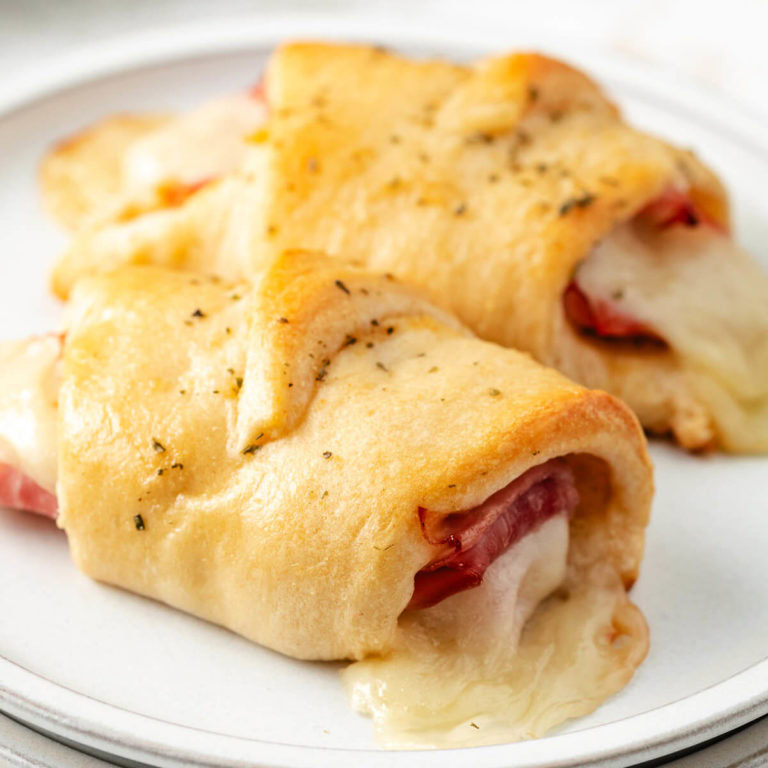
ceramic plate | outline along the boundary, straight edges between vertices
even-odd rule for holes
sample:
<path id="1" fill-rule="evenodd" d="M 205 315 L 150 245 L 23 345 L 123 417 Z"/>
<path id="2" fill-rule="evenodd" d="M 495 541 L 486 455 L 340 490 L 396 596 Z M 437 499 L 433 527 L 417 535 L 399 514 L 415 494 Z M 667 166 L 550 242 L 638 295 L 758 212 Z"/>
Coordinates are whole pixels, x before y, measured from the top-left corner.
<path id="1" fill-rule="evenodd" d="M 88 581 L 70 563 L 64 535 L 47 520 L 4 510 L 0 520 L 0 709 L 57 737 L 113 755 L 163 766 L 390 766 L 393 755 L 374 746 L 371 721 L 350 712 L 338 678 L 338 665 L 297 662 L 260 648 L 224 630 L 145 599 Z M 398 766 L 517 766 L 617 766 L 654 758 L 711 738 L 768 712 L 768 492 L 768 458 L 690 457 L 666 444 L 653 444 L 658 488 L 642 574 L 633 594 L 650 621 L 652 651 L 630 685 L 593 714 L 539 741 L 452 751 L 399 753 Z M 103 115 L 119 111 L 183 108 L 215 94 L 243 88 L 256 81 L 274 42 L 296 34 L 371 39 L 367 28 L 273 20 L 256 31 L 237 27 L 151 38 L 81 56 L 0 99 L 0 216 L 3 246 L 0 261 L 0 339 L 46 331 L 56 323 L 59 309 L 45 287 L 51 260 L 66 241 L 39 209 L 35 168 L 47 146 Z M 759 125 L 727 103 L 622 60 L 562 45 L 548 51 L 585 67 L 602 81 L 636 124 L 696 149 L 721 173 L 733 195 L 737 234 L 754 253 L 768 257 L 768 202 L 763 189 L 768 173 L 768 144 Z M 459 40 L 378 27 L 375 38 L 400 48 L 461 58 L 506 46 L 498 39 L 470 45 L 464 32 Z"/>

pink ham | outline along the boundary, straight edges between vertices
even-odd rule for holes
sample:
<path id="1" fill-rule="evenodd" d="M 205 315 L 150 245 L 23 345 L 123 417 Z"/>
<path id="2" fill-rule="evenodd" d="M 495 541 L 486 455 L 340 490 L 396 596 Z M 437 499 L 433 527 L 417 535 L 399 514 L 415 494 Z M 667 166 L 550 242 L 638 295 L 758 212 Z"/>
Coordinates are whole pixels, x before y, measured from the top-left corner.
<path id="1" fill-rule="evenodd" d="M 248 95 L 252 98 L 257 101 L 262 101 L 266 103 L 266 90 L 264 78 L 262 78 L 248 90 Z"/>
<path id="2" fill-rule="evenodd" d="M 584 332 L 606 339 L 634 341 L 666 346 L 666 342 L 652 329 L 607 301 L 590 297 L 583 291 L 576 281 L 572 279 L 562 296 L 566 315 L 576 328 Z M 637 220 L 661 230 L 674 226 L 696 227 L 702 224 L 725 232 L 725 228 L 698 208 L 688 192 L 671 187 L 637 213 Z"/>
<path id="3" fill-rule="evenodd" d="M 419 517 L 423 533 L 428 542 L 441 548 L 440 554 L 416 574 L 414 592 L 408 607 L 413 610 L 427 608 L 454 594 L 480 585 L 487 568 L 518 541 L 555 515 L 570 515 L 578 503 L 578 495 L 571 469 L 565 461 L 556 459 L 531 469 L 473 509 L 463 512 L 446 515 L 419 509 Z"/>
<path id="4" fill-rule="evenodd" d="M 158 187 L 157 192 L 164 207 L 180 207 L 187 199 L 198 191 L 214 181 L 219 177 L 212 176 L 192 182 L 180 182 L 174 181 L 163 184 Z"/>
<path id="5" fill-rule="evenodd" d="M 58 505 L 56 496 L 47 491 L 17 469 L 7 464 L 0 464 L 0 507 L 5 507 L 34 512 L 52 518 L 57 516 Z"/>
<path id="6" fill-rule="evenodd" d="M 687 191 L 674 187 L 669 187 L 657 198 L 643 208 L 637 215 L 640 220 L 645 221 L 660 229 L 665 229 L 671 226 L 678 225 L 693 227 L 703 225 L 725 232 L 727 228 L 707 214 L 696 204 Z"/>
<path id="7" fill-rule="evenodd" d="M 623 313 L 613 305 L 603 300 L 589 298 L 573 280 L 568 286 L 563 296 L 564 307 L 567 317 L 580 330 L 603 338 L 642 341 L 665 345 L 664 341 L 654 331 L 630 316 Z"/>

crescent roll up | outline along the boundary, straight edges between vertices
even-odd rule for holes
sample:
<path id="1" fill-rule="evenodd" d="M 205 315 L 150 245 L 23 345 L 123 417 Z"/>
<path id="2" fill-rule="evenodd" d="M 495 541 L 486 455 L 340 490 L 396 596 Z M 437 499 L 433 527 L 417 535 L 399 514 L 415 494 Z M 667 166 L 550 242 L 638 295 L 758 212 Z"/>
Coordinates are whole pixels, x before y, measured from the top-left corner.
<path id="1" fill-rule="evenodd" d="M 415 283 L 483 338 L 524 350 L 589 386 L 603 388 L 627 401 L 648 430 L 673 433 L 682 445 L 694 449 L 715 445 L 731 451 L 768 451 L 768 280 L 759 266 L 735 244 L 730 234 L 727 199 L 718 178 L 692 154 L 632 128 L 592 80 L 567 65 L 539 55 L 519 54 L 483 60 L 469 66 L 409 59 L 368 47 L 318 44 L 288 44 L 276 50 L 267 73 L 268 128 L 254 137 L 253 151 L 228 184 L 184 208 L 129 225 L 82 232 L 56 270 L 56 287 L 63 295 L 79 273 L 144 261 L 233 276 L 254 274 L 285 248 L 304 248 L 357 256 L 371 268 Z"/>
<path id="2" fill-rule="evenodd" d="M 231 284 L 158 268 L 129 268 L 81 280 L 73 293 L 58 377 L 58 523 L 66 532 L 75 564 L 91 577 L 163 601 L 298 659 L 352 659 L 343 676 L 358 709 L 373 712 L 381 738 L 391 744 L 455 745 L 534 737 L 564 720 L 590 711 L 627 683 L 649 647 L 647 626 L 626 593 L 638 573 L 652 492 L 651 468 L 641 427 L 627 406 L 605 393 L 589 391 L 520 353 L 478 340 L 448 315 L 393 279 L 374 276 L 321 255 L 287 252 L 254 284 Z"/>
<path id="3" fill-rule="evenodd" d="M 266 114 L 263 89 L 258 86 L 249 91 L 213 99 L 190 111 L 179 115 L 136 115 L 124 114 L 111 117 L 59 143 L 44 159 L 40 168 L 40 183 L 44 205 L 60 224 L 71 231 L 118 221 L 129 221 L 147 212 L 177 207 L 197 191 L 240 166 L 247 148 L 246 140 L 263 125 Z"/>

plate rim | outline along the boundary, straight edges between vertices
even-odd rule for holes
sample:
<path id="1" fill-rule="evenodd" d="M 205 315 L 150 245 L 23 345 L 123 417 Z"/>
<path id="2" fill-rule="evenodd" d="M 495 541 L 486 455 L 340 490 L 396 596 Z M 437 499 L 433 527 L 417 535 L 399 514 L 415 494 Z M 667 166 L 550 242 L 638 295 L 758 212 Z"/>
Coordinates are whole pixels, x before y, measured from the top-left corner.
<path id="1" fill-rule="evenodd" d="M 251 768 L 258 765 L 273 768 L 315 768 L 360 764 L 350 761 L 365 757 L 365 765 L 374 768 L 391 767 L 392 751 L 372 748 L 361 749 L 285 744 L 203 730 L 137 713 L 100 700 L 51 681 L 0 655 L 0 709 L 23 723 L 105 753 L 161 766 Z M 768 658 L 694 694 L 643 713 L 579 731 L 529 741 L 497 745 L 435 750 L 396 750 L 398 764 L 408 768 L 444 768 L 446 754 L 450 754 L 452 767 L 467 766 L 474 768 L 503 768 L 513 758 L 516 768 L 588 768 L 592 766 L 615 766 L 662 757 L 704 742 L 768 714 Z M 637 735 L 669 721 L 668 713 L 675 710 L 677 725 L 665 733 L 657 728 L 658 737 L 651 742 Z M 133 734 L 133 744 L 126 740 L 124 734 Z"/>
<path id="2" fill-rule="evenodd" d="M 90 46 L 58 63 L 47 62 L 35 72 L 0 86 L 0 120 L 73 87 L 84 86 L 117 74 L 196 58 L 221 56 L 275 45 L 281 39 L 306 36 L 332 39 L 397 40 L 395 44 L 471 54 L 514 47 L 507 35 L 489 35 L 489 30 L 426 29 L 415 24 L 379 20 L 371 15 L 354 19 L 305 14 L 254 14 L 258 29 L 243 25 L 241 18 L 164 28 Z M 362 756 L 371 767 L 391 765 L 392 753 L 384 750 L 281 744 L 197 729 L 132 712 L 52 682 L 0 655 L 0 708 L 21 721 L 113 755 L 165 766 L 270 766 L 290 768 L 351 765 Z M 449 752 L 452 764 L 486 768 L 508 765 L 511 758 L 518 768 L 625 765 L 627 760 L 648 760 L 673 753 L 719 735 L 768 713 L 768 658 L 714 685 L 656 709 L 583 730 L 520 743 L 446 750 L 398 750 L 398 763 L 404 766 L 442 767 Z M 689 114 L 701 116 L 767 159 L 768 151 L 761 120 L 744 106 L 717 93 L 709 93 L 699 84 L 680 77 L 664 81 L 663 100 Z M 652 81 L 664 72 L 663 68 L 630 60 L 618 52 L 584 47 L 567 38 L 554 37 L 539 46 L 603 72 L 607 61 L 611 66 L 611 76 L 600 75 L 601 82 L 627 84 L 656 98 Z M 655 738 L 636 737 L 655 724 Z M 713 112 L 729 116 L 727 120 L 713 119 Z"/>

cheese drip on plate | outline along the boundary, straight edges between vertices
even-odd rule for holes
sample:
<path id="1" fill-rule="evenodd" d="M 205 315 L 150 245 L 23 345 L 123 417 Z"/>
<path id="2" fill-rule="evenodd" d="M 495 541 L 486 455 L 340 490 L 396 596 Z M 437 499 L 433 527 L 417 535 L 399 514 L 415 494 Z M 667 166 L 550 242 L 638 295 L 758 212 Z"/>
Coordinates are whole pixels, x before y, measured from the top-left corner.
<path id="1" fill-rule="evenodd" d="M 55 334 L 29 340 L 0 343 L 0 465 L 8 465 L 18 470 L 48 492 L 54 493 L 57 479 L 57 416 L 59 381 L 58 364 L 62 341 Z"/>
<path id="2" fill-rule="evenodd" d="M 579 266 L 574 280 L 591 302 L 604 302 L 652 329 L 668 343 L 701 400 L 707 404 L 723 447 L 734 452 L 763 452 L 768 450 L 768 278 L 759 265 L 727 236 L 704 224 L 696 227 L 675 226 L 660 231 L 633 221 L 615 229 Z"/>
<path id="3" fill-rule="evenodd" d="M 646 647 L 631 638 L 644 635 L 644 619 L 629 602 L 617 573 L 609 566 L 594 566 L 584 573 L 566 565 L 570 532 L 566 515 L 556 515 L 519 541 L 489 567 L 480 586 L 454 595 L 429 609 L 405 612 L 400 618 L 398 644 L 389 655 L 356 662 L 341 673 L 356 710 L 372 715 L 379 740 L 390 747 L 456 747 L 504 742 L 537 737 L 567 719 L 589 713 L 627 682 Z M 544 600 L 562 585 L 563 589 Z"/>

